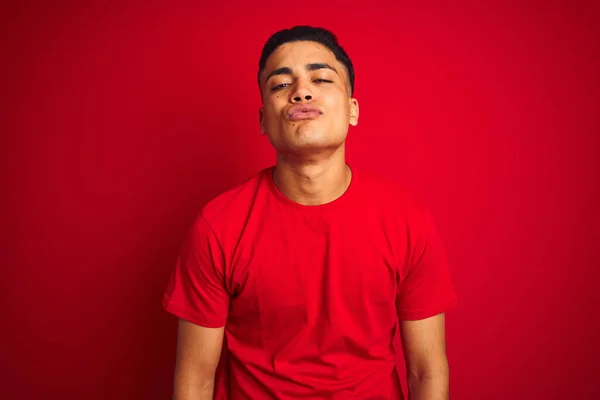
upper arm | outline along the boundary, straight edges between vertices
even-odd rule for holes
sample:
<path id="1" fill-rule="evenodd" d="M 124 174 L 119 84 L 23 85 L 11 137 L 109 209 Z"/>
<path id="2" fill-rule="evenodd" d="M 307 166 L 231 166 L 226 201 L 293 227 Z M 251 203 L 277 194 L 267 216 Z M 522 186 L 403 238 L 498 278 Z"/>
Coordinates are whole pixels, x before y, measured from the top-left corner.
<path id="1" fill-rule="evenodd" d="M 399 320 L 422 320 L 442 313 L 455 304 L 456 298 L 447 260 L 443 244 L 438 234 L 430 213 L 426 211 L 416 211 L 408 221 L 408 233 L 406 255 L 405 261 L 398 274 L 398 289 L 396 305 Z"/>
<path id="2" fill-rule="evenodd" d="M 179 319 L 177 347 L 176 376 L 178 383 L 178 387 L 182 388 L 195 385 L 213 385 L 216 370 L 220 359 L 223 342 L 224 332 L 224 327 L 216 328 L 209 328 L 200 326 L 183 319 Z"/>
<path id="3" fill-rule="evenodd" d="M 448 366 L 446 352 L 445 327 L 445 316 L 444 313 L 420 320 L 406 321 L 400 321 L 400 336 L 408 373 L 419 378 L 430 376 L 443 376 L 447 375 Z"/>
<path id="4" fill-rule="evenodd" d="M 406 262 L 399 274 L 398 290 L 396 304 L 403 350 L 409 375 L 419 378 L 426 376 L 447 376 L 447 364 L 445 330 L 445 311 L 456 303 L 456 298 L 444 249 L 430 213 L 424 209 L 413 214 L 408 227 L 409 236 Z"/>
<path id="5" fill-rule="evenodd" d="M 165 309 L 179 317 L 174 398 L 179 399 L 198 398 L 201 393 L 203 398 L 209 398 L 214 388 L 215 376 L 222 352 L 224 331 L 228 313 L 230 295 L 226 285 L 225 259 L 220 243 L 205 217 L 202 213 L 190 231 L 182 247 L 163 299 Z"/>
<path id="6" fill-rule="evenodd" d="M 227 320 L 230 301 L 230 294 L 226 284 L 226 270 L 225 257 L 219 241 L 205 217 L 201 215 L 196 221 L 189 233 L 182 247 L 174 269 L 170 277 L 169 283 L 164 295 L 163 305 L 166 310 L 185 320 L 206 328 L 219 328 L 224 326 Z"/>

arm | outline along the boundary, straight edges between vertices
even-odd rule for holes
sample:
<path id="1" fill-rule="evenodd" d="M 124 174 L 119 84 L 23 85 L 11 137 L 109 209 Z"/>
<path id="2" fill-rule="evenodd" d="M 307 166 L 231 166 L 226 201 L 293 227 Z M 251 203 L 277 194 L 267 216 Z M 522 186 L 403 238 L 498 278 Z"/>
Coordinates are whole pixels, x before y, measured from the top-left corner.
<path id="1" fill-rule="evenodd" d="M 222 249 L 206 218 L 202 213 L 195 223 L 183 245 L 175 267 L 170 277 L 169 283 L 163 299 L 164 309 L 179 317 L 173 400 L 198 400 L 213 399 L 215 390 L 215 373 L 221 357 L 224 335 L 224 327 L 227 321 L 230 298 L 225 282 L 226 269 Z"/>
<path id="2" fill-rule="evenodd" d="M 398 282 L 397 307 L 402 343 L 407 369 L 407 377 L 409 392 L 409 400 L 447 400 L 449 396 L 449 376 L 445 332 L 445 311 L 456 304 L 456 298 L 444 249 L 430 213 L 421 211 L 415 213 L 409 221 L 409 245 L 407 261 L 399 271 Z"/>
<path id="3" fill-rule="evenodd" d="M 449 368 L 446 354 L 445 333 L 445 317 L 443 313 L 435 316 L 420 320 L 408 321 L 400 321 L 400 330 L 403 348 L 407 369 L 407 377 L 409 396 L 409 400 L 449 400 Z"/>
<path id="4" fill-rule="evenodd" d="M 179 319 L 176 366 L 175 371 L 173 400 L 213 400 L 215 372 L 220 358 L 223 341 L 224 328 L 207 328 L 196 325 L 183 319 Z"/>

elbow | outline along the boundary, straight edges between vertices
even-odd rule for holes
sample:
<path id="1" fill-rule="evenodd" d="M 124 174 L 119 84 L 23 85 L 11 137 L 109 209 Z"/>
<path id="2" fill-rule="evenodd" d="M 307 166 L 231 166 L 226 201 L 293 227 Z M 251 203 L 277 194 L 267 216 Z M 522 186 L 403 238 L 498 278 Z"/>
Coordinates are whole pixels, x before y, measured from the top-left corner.
<path id="1" fill-rule="evenodd" d="M 214 380 L 205 380 L 197 379 L 193 380 L 185 379 L 179 379 L 175 379 L 173 394 L 173 400 L 212 399 L 214 394 L 215 385 L 214 384 Z"/>
<path id="2" fill-rule="evenodd" d="M 413 394 L 426 392 L 427 393 L 434 393 L 447 395 L 449 387 L 449 369 L 447 361 L 431 365 L 415 367 L 407 366 L 407 382 L 409 393 Z M 439 398 L 447 398 L 443 396 Z"/>
<path id="3" fill-rule="evenodd" d="M 212 397 L 215 387 L 215 375 L 210 371 L 194 369 L 176 369 L 174 384 L 174 394 L 173 398 L 176 400 L 207 399 Z"/>
<path id="4" fill-rule="evenodd" d="M 413 367 L 411 366 L 407 366 L 408 380 L 416 381 L 420 381 L 424 380 L 433 379 L 447 378 L 449 375 L 449 369 L 447 361 L 438 363 L 435 365 Z"/>

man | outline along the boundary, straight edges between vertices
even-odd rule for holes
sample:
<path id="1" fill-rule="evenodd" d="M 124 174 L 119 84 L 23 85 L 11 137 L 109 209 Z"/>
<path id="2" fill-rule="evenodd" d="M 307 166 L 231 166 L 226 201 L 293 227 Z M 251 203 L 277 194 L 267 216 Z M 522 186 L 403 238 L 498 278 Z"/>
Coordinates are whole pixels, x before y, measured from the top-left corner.
<path id="1" fill-rule="evenodd" d="M 166 309 L 180 318 L 174 392 L 175 400 L 228 399 L 402 399 L 392 339 L 399 328 L 407 366 L 410 399 L 448 399 L 448 365 L 445 348 L 444 312 L 456 301 L 442 246 L 429 213 L 392 184 L 380 180 L 346 162 L 344 143 L 350 125 L 357 125 L 359 114 L 358 100 L 354 99 L 354 71 L 351 61 L 332 33 L 320 28 L 297 27 L 274 34 L 263 47 L 258 76 L 263 105 L 260 110 L 260 131 L 267 135 L 277 154 L 276 166 L 264 170 L 242 184 L 210 201 L 202 210 L 184 245 L 163 300 Z"/>

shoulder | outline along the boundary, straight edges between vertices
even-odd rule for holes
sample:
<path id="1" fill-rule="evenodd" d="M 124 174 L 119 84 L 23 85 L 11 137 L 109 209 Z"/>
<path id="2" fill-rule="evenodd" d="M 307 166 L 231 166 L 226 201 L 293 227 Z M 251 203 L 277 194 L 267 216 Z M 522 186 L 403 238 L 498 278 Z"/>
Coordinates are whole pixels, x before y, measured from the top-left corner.
<path id="1" fill-rule="evenodd" d="M 221 236 L 220 233 L 235 231 L 235 225 L 241 223 L 245 220 L 253 205 L 258 194 L 267 188 L 266 177 L 273 167 L 269 167 L 261 170 L 242 182 L 237 184 L 224 192 L 215 197 L 203 206 L 198 219 L 203 219 L 211 228 L 217 236 Z"/>
<path id="2" fill-rule="evenodd" d="M 202 209 L 202 212 L 207 219 L 213 219 L 218 218 L 224 213 L 240 207 L 252 200 L 257 190 L 259 190 L 266 176 L 267 172 L 271 168 L 266 168 L 256 173 L 244 181 L 235 185 L 231 188 L 210 200 Z"/>

